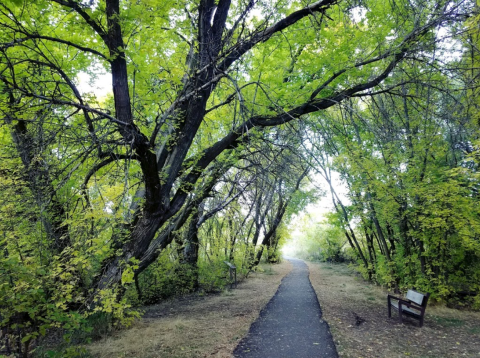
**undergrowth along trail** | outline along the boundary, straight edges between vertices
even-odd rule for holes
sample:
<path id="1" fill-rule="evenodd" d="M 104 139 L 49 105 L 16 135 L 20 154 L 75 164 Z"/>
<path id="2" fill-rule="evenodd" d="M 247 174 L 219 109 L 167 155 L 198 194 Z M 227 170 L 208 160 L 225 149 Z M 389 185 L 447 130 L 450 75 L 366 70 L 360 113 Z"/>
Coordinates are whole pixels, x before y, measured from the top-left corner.
<path id="1" fill-rule="evenodd" d="M 210 357 L 225 358 L 230 357 L 239 340 L 246 335 L 251 324 L 257 318 L 260 311 L 276 292 L 281 280 L 291 269 L 291 265 L 287 260 L 277 265 L 262 265 L 258 271 L 252 274 L 245 280 L 239 284 L 237 289 L 228 290 L 216 295 L 198 296 L 193 295 L 182 298 L 168 300 L 157 305 L 147 307 L 144 317 L 131 328 L 123 331 L 119 331 L 112 335 L 96 342 L 87 347 L 92 356 L 99 358 L 135 357 L 140 358 L 189 358 Z"/>

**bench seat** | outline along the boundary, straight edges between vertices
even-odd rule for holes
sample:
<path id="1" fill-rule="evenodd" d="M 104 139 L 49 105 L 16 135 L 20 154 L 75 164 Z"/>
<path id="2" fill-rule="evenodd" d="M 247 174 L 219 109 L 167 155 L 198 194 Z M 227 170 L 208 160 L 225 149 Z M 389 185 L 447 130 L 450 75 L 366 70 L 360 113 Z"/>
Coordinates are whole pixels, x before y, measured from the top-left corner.
<path id="1" fill-rule="evenodd" d="M 402 306 L 402 312 L 407 315 L 410 315 L 415 317 L 419 317 L 421 316 L 421 312 L 419 310 L 415 310 L 410 308 L 403 305 Z M 399 309 L 399 305 L 398 302 L 392 301 L 391 304 L 391 306 L 396 308 L 397 310 Z"/>

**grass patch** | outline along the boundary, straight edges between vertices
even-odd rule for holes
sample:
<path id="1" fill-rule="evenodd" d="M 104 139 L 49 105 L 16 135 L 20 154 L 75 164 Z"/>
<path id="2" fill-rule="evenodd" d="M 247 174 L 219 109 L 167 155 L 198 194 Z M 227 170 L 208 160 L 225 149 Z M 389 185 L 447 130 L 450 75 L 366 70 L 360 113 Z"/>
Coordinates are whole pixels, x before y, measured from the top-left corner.
<path id="1" fill-rule="evenodd" d="M 234 289 L 231 289 L 228 288 L 224 289 L 221 293 L 221 295 L 226 297 L 230 297 L 235 295 Z"/>
<path id="2" fill-rule="evenodd" d="M 480 335 L 480 327 L 472 327 L 474 328 L 470 328 L 469 331 L 472 334 Z"/>
<path id="3" fill-rule="evenodd" d="M 58 347 L 54 349 L 50 348 L 41 347 L 37 347 L 34 352 L 33 355 L 34 358 L 63 358 L 67 357 L 72 358 L 95 358 L 83 347 Z"/>
<path id="4" fill-rule="evenodd" d="M 276 273 L 271 266 L 268 266 L 266 267 L 259 272 L 260 273 L 267 275 L 276 275 Z"/>
<path id="5" fill-rule="evenodd" d="M 322 308 L 323 317 L 329 324 L 340 358 L 403 358 L 407 357 L 424 358 L 447 358 L 479 357 L 480 347 L 480 312 L 461 311 L 438 305 L 427 305 L 424 327 L 419 328 L 417 319 L 405 318 L 403 324 L 400 324 L 395 313 L 389 319 L 387 313 L 387 291 L 366 281 L 347 265 L 333 265 L 309 263 L 310 278 Z"/>
<path id="6" fill-rule="evenodd" d="M 274 270 L 270 265 L 261 265 L 259 272 L 251 274 L 248 279 L 238 284 L 238 288 L 224 291 L 222 293 L 202 296 L 194 295 L 164 301 L 157 305 L 145 307 L 145 316 L 130 328 L 122 331 L 113 332 L 110 336 L 86 346 L 89 352 L 96 358 L 117 358 L 121 357 L 138 358 L 167 358 L 230 357 L 239 340 L 247 333 L 252 322 L 257 318 L 260 311 L 276 292 L 281 280 L 291 270 L 291 264 L 287 261 L 276 265 Z"/>
<path id="7" fill-rule="evenodd" d="M 459 327 L 464 325 L 465 323 L 463 320 L 455 318 L 439 317 L 438 316 L 434 318 L 437 323 L 445 327 Z"/>

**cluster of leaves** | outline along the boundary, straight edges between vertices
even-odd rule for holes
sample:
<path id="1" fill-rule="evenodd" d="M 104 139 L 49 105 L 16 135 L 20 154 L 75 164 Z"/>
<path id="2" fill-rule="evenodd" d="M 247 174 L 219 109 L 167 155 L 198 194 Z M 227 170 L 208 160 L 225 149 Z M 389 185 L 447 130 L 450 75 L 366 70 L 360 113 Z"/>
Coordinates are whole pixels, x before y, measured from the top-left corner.
<path id="1" fill-rule="evenodd" d="M 402 290 L 412 288 L 431 293 L 436 300 L 470 302 L 478 300 L 480 271 L 480 213 L 478 209 L 478 147 L 475 142 L 479 136 L 472 104 L 476 100 L 468 95 L 469 86 L 460 83 L 464 78 L 466 66 L 463 58 L 456 61 L 449 59 L 450 69 L 444 76 L 424 68 L 415 61 L 404 66 L 406 75 L 400 88 L 376 95 L 369 100 L 350 100 L 347 105 L 323 118 L 316 118 L 312 123 L 317 133 L 311 141 L 310 158 L 330 186 L 337 219 L 329 221 L 346 233 L 345 241 L 354 253 L 359 263 L 359 270 L 368 278 L 393 289 Z M 338 185 L 345 185 L 348 190 L 347 199 L 337 194 Z M 335 171 L 340 174 L 341 182 L 335 182 L 332 175 Z"/>
<path id="2" fill-rule="evenodd" d="M 46 233 L 41 221 L 41 217 L 48 214 L 41 211 L 27 186 L 25 185 L 23 171 L 17 158 L 11 156 L 9 134 L 3 126 L 1 133 L 3 146 L 1 152 L 3 158 L 0 171 L 1 182 L 0 229 L 1 234 L 0 246 L 0 323 L 3 338 L 7 337 L 10 342 L 1 341 L 19 349 L 28 351 L 29 343 L 40 335 L 44 335 L 48 329 L 54 327 L 63 330 L 66 336 L 79 329 L 85 329 L 85 317 L 76 311 L 68 308 L 80 305 L 84 299 L 83 293 L 79 285 L 80 280 L 77 269 L 81 263 L 75 252 L 66 250 L 60 254 L 53 253 Z M 7 348 L 0 346 L 0 350 Z"/>
<path id="3" fill-rule="evenodd" d="M 346 224 L 351 210 L 359 220 L 379 202 L 386 203 L 376 217 L 375 227 L 395 228 L 424 244 L 432 273 L 444 269 L 441 259 L 446 247 L 427 240 L 446 228 L 449 236 L 457 236 L 460 247 L 475 245 L 463 228 L 465 210 L 449 211 L 461 207 L 439 195 L 455 189 L 460 197 L 470 183 L 464 175 L 455 182 L 441 169 L 441 158 L 456 161 L 459 148 L 451 148 L 435 137 L 440 130 L 445 137 L 452 119 L 439 117 L 436 112 L 458 113 L 448 98 L 426 93 L 454 77 L 435 75 L 448 65 L 437 58 L 438 31 L 444 28 L 461 30 L 473 7 L 469 0 L 353 1 L 323 0 L 306 5 L 303 1 L 233 1 L 25 0 L 8 0 L 0 3 L 0 74 L 1 154 L 0 326 L 16 330 L 26 355 L 31 341 L 49 329 L 76 330 L 90 314 L 110 316 L 126 324 L 136 315 L 128 310 L 131 303 L 147 302 L 200 287 L 212 291 L 224 281 L 227 259 L 245 274 L 255 267 L 266 252 L 270 261 L 277 261 L 280 246 L 288 236 L 284 223 L 311 201 L 315 193 L 300 189 L 312 161 L 300 155 L 316 146 L 328 144 L 330 136 L 309 145 L 306 137 L 323 133 L 336 138 L 328 153 L 336 157 L 335 165 L 350 184 L 358 203 L 342 212 Z M 370 100 L 364 106 L 355 100 L 393 92 L 404 87 L 404 98 L 424 97 L 425 114 L 415 108 L 412 121 L 428 118 L 430 122 L 411 125 L 410 133 L 396 125 L 389 132 L 379 125 Z M 370 127 L 386 133 L 398 132 L 398 147 L 385 145 L 380 149 L 397 168 L 393 174 L 378 164 L 380 148 Z M 79 80 L 86 75 L 92 84 L 105 71 L 112 79 L 112 91 L 103 97 L 85 89 Z M 326 111 L 350 99 L 352 108 L 370 121 L 353 120 L 352 125 L 338 131 L 326 122 L 346 121 L 346 109 Z M 420 181 L 401 179 L 431 157 L 433 150 L 439 152 Z M 382 259 L 365 261 L 368 271 L 389 282 L 396 277 L 391 254 L 385 275 L 371 266 Z M 407 205 L 395 220 L 387 216 L 399 208 L 394 201 L 383 200 L 393 191 L 372 189 L 402 187 L 394 196 Z M 394 251 L 383 241 L 373 249 L 386 255 Z M 350 238 L 360 256 L 359 239 Z M 425 153 L 422 148 L 431 142 L 436 147 Z M 412 86 L 414 82 L 428 82 L 430 87 Z M 408 139 L 412 139 L 414 154 L 411 159 Z M 367 174 L 380 168 L 373 181 Z M 421 227 L 424 236 L 409 233 Z M 396 112 L 391 114 L 397 124 L 402 121 Z M 412 62 L 427 64 L 420 71 Z M 422 137 L 415 127 L 431 134 Z M 439 221 L 432 210 L 443 213 Z M 415 183 L 434 183 L 438 188 Z M 359 161 L 367 155 L 372 162 Z"/>

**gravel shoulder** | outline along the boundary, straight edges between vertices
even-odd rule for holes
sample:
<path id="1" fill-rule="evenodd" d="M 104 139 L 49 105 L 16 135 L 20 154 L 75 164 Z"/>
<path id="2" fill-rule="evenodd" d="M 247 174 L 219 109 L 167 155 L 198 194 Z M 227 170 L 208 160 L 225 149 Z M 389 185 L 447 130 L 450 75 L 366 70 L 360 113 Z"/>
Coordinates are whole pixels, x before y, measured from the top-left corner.
<path id="1" fill-rule="evenodd" d="M 476 312 L 455 310 L 438 305 L 429 304 L 426 311 L 425 322 L 423 328 L 418 328 L 416 320 L 405 319 L 405 324 L 398 323 L 395 316 L 388 318 L 386 300 L 387 292 L 379 287 L 367 282 L 346 265 L 321 263 L 308 263 L 311 281 L 322 307 L 323 317 L 329 324 L 340 358 L 387 358 L 414 357 L 418 358 L 467 357 L 480 357 L 480 313 Z"/>

